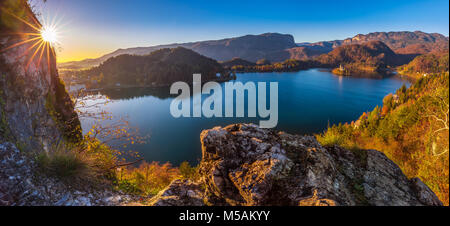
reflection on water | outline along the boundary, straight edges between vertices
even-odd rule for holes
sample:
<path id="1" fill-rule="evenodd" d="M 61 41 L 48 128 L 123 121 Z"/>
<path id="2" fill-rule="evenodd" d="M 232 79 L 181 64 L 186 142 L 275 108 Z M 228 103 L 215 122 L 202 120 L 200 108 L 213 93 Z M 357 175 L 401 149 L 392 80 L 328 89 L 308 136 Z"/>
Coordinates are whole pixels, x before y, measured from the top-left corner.
<path id="1" fill-rule="evenodd" d="M 153 88 L 121 88 L 109 89 L 99 90 L 98 93 L 107 97 L 112 100 L 129 100 L 141 97 L 151 96 L 156 97 L 162 100 L 166 99 L 170 97 L 171 97 L 169 90 L 167 87 L 155 87 Z"/>
<path id="2" fill-rule="evenodd" d="M 383 97 L 389 93 L 394 92 L 404 84 L 409 82 L 394 77 L 373 79 L 369 78 L 341 77 L 318 69 L 304 71 L 284 73 L 256 73 L 238 74 L 236 80 L 244 83 L 249 81 L 256 82 L 279 82 L 279 121 L 276 129 L 291 133 L 304 134 L 318 133 L 326 129 L 328 124 L 336 124 L 342 122 L 350 122 L 358 118 L 363 112 L 372 110 L 376 106 L 382 104 Z M 103 90 L 99 93 L 115 101 L 104 106 L 103 110 L 110 112 L 115 116 L 127 116 L 131 125 L 139 127 L 142 134 L 151 136 L 147 144 L 133 145 L 132 149 L 138 151 L 149 161 L 171 162 L 176 165 L 186 160 L 196 164 L 201 157 L 200 141 L 199 136 L 202 130 L 211 128 L 215 126 L 223 126 L 234 123 L 243 122 L 259 123 L 259 119 L 246 117 L 240 118 L 173 118 L 170 113 L 170 103 L 176 95 L 169 95 L 169 87 L 159 88 L 135 88 Z M 89 128 L 93 121 L 85 119 L 82 123 L 83 129 Z"/>

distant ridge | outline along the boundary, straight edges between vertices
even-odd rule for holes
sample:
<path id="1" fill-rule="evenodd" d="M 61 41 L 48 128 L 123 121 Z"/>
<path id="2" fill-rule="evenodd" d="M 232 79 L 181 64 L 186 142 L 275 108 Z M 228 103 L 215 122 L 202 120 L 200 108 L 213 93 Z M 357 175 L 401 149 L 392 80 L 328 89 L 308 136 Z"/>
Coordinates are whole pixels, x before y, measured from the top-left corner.
<path id="1" fill-rule="evenodd" d="M 229 60 L 235 57 L 241 58 L 245 60 L 255 62 L 259 59 L 264 58 L 272 53 L 282 51 L 286 49 L 292 48 L 297 46 L 292 35 L 273 33 L 266 33 L 258 35 L 247 35 L 239 37 L 217 40 L 194 42 L 188 43 L 161 45 L 149 47 L 140 47 L 124 49 L 120 49 L 95 59 L 89 59 L 64 63 L 60 63 L 59 66 L 61 68 L 78 69 L 96 66 L 112 57 L 124 54 L 137 55 L 145 55 L 160 49 L 182 47 L 196 51 L 196 52 L 219 61 Z"/>
<path id="2" fill-rule="evenodd" d="M 427 33 L 419 31 L 410 32 L 406 31 L 402 31 L 400 32 L 376 32 L 370 33 L 366 35 L 359 34 L 351 38 L 346 39 L 343 41 L 343 45 L 350 44 L 359 44 L 364 43 L 370 41 L 382 41 L 393 50 L 398 53 L 407 54 L 425 54 L 429 52 L 440 52 L 444 50 L 448 50 L 449 46 L 448 42 L 449 38 L 437 33 Z M 423 49 L 419 47 L 427 46 L 428 49 Z"/>
<path id="3" fill-rule="evenodd" d="M 384 43 L 396 53 L 418 55 L 433 52 L 441 52 L 449 49 L 449 38 L 437 33 L 427 33 L 419 31 L 401 31 L 399 32 L 375 32 L 367 34 L 359 34 L 344 40 L 325 41 L 313 43 L 300 43 L 296 44 L 292 35 L 275 33 L 268 33 L 257 35 L 247 35 L 239 37 L 225 39 L 185 43 L 179 43 L 146 47 L 140 47 L 123 49 L 119 49 L 113 52 L 98 58 L 79 61 L 68 62 L 59 64 L 59 68 L 74 69 L 90 68 L 98 65 L 103 62 L 112 57 L 124 54 L 137 55 L 146 55 L 154 51 L 165 48 L 171 48 L 182 47 L 193 50 L 198 53 L 219 61 L 228 61 L 237 57 L 247 61 L 254 62 L 260 59 L 264 58 L 272 62 L 279 62 L 289 59 L 294 59 L 301 60 L 310 59 L 331 51 L 339 46 L 353 44 L 360 44 L 372 41 L 380 41 Z"/>
<path id="4" fill-rule="evenodd" d="M 288 50 L 290 53 L 288 58 L 302 60 L 317 56 L 321 54 L 330 52 L 340 46 L 354 44 L 361 44 L 373 41 L 381 41 L 396 53 L 408 55 L 416 55 L 425 54 L 433 52 L 439 52 L 448 51 L 449 47 L 449 38 L 437 33 L 427 33 L 419 31 L 410 32 L 408 31 L 401 31 L 397 32 L 375 32 L 367 34 L 359 34 L 353 37 L 342 40 L 326 41 L 311 43 L 299 43 L 298 45 L 302 47 L 302 49 L 292 49 Z"/>

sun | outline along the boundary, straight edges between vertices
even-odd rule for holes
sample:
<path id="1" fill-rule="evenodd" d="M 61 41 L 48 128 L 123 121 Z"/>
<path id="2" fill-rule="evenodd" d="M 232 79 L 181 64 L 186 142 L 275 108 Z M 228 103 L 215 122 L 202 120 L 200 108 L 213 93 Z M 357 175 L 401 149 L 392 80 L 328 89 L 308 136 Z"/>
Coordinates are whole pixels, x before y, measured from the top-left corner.
<path id="1" fill-rule="evenodd" d="M 51 57 L 56 57 L 54 48 L 60 47 L 59 36 L 60 27 L 59 23 L 61 20 L 56 20 L 55 16 L 51 21 L 49 17 L 46 19 L 42 18 L 42 23 L 33 15 L 31 11 L 29 12 L 28 19 L 20 17 L 1 7 L 0 8 L 0 12 L 11 17 L 11 19 L 16 19 L 29 27 L 28 28 L 27 32 L 12 32 L 11 34 L 12 40 L 18 40 L 14 43 L 1 49 L 0 48 L 0 53 L 19 46 L 28 45 L 25 51 L 17 59 L 25 57 L 27 58 L 26 70 L 34 62 L 36 66 L 41 66 L 41 61 L 47 61 L 47 68 L 51 68 Z"/>
<path id="2" fill-rule="evenodd" d="M 43 26 L 41 29 L 40 34 L 43 41 L 46 42 L 50 43 L 52 45 L 58 42 L 58 35 L 56 29 L 55 29 L 52 27 Z"/>

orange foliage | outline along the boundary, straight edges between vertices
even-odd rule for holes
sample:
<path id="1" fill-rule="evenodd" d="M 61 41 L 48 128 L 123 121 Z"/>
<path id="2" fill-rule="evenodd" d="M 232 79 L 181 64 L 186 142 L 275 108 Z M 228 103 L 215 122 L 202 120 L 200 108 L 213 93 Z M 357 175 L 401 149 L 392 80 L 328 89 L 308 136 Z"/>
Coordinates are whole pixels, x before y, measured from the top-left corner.
<path id="1" fill-rule="evenodd" d="M 118 185 L 119 189 L 134 193 L 137 193 L 147 195 L 155 195 L 161 190 L 168 186 L 173 180 L 181 177 L 179 169 L 172 166 L 170 163 L 160 164 L 157 162 L 152 162 L 150 163 L 144 162 L 138 167 L 132 167 L 118 168 L 117 173 Z"/>

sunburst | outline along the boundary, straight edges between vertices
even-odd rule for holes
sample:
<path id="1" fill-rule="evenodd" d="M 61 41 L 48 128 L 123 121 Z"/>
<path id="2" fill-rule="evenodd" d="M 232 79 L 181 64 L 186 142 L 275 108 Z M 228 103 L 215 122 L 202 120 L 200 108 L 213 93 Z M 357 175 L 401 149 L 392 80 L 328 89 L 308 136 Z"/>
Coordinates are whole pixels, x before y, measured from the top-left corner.
<path id="1" fill-rule="evenodd" d="M 41 37 L 44 42 L 48 42 L 52 44 L 56 43 L 58 40 L 57 34 L 56 30 L 52 27 L 43 27 L 41 30 Z"/>
<path id="2" fill-rule="evenodd" d="M 48 20 L 44 20 L 42 24 L 36 19 L 32 12 L 29 12 L 28 18 L 31 18 L 32 22 L 30 22 L 14 14 L 3 8 L 2 7 L 1 11 L 6 14 L 16 19 L 30 28 L 31 32 L 22 32 L 10 33 L 6 35 L 17 36 L 19 41 L 15 43 L 0 50 L 0 53 L 4 52 L 23 45 L 28 44 L 29 46 L 24 52 L 23 54 L 17 57 L 17 60 L 27 56 L 28 60 L 26 66 L 26 70 L 28 70 L 29 66 L 35 60 L 36 56 L 38 60 L 36 66 L 40 67 L 43 56 L 46 54 L 48 70 L 50 70 L 51 64 L 50 57 L 55 57 L 54 48 L 59 42 L 59 30 L 57 24 L 54 19 L 52 21 Z"/>

